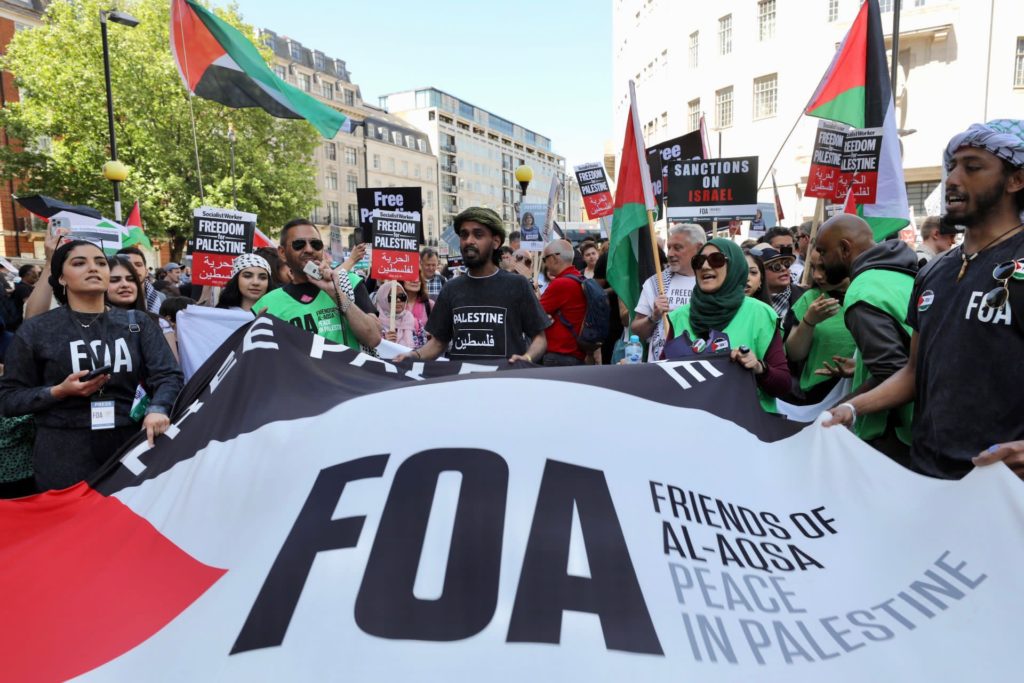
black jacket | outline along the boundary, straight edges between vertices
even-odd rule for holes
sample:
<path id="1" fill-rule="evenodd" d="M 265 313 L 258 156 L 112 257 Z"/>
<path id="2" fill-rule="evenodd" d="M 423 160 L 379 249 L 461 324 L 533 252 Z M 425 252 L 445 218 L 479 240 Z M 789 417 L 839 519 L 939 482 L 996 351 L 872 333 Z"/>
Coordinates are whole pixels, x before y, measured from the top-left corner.
<path id="1" fill-rule="evenodd" d="M 137 387 L 141 383 L 148 392 L 151 402 L 147 412 L 170 413 L 175 400 L 183 385 L 183 376 L 158 324 L 143 312 L 135 312 L 135 325 L 130 325 L 128 311 L 112 308 L 85 329 L 64 306 L 24 321 L 6 355 L 4 373 L 0 380 L 0 416 L 34 415 L 39 426 L 68 429 L 91 428 L 90 401 L 97 399 L 115 401 L 115 422 L 118 427 L 134 424 L 129 415 Z M 53 397 L 49 388 L 62 383 L 71 373 L 96 367 L 95 356 L 101 363 L 114 365 L 110 379 L 101 394 L 86 398 L 74 397 L 60 400 Z"/>

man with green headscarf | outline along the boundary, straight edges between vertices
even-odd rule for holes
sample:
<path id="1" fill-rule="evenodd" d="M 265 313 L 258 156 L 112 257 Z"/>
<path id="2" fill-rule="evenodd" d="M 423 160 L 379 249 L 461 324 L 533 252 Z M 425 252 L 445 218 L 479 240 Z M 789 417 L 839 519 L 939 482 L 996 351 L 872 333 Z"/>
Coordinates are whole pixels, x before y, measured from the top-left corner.
<path id="1" fill-rule="evenodd" d="M 665 345 L 665 359 L 728 354 L 735 361 L 755 374 L 761 406 L 768 412 L 777 412 L 775 398 L 789 393 L 791 379 L 779 330 L 779 317 L 772 307 L 757 299 L 745 296 L 744 289 L 748 275 L 748 266 L 742 250 L 730 239 L 717 238 L 712 240 L 693 257 L 692 265 L 698 283 L 689 302 L 668 314 L 670 325 L 670 341 Z"/>

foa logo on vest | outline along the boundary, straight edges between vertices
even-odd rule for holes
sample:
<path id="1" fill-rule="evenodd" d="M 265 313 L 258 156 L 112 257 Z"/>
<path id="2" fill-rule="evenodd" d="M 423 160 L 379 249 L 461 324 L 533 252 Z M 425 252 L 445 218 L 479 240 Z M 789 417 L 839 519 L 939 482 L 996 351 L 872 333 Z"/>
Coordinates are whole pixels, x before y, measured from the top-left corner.
<path id="1" fill-rule="evenodd" d="M 984 305 L 985 292 L 979 291 L 972 291 L 965 313 L 965 320 L 974 320 L 985 323 L 992 324 L 1000 324 L 1008 326 L 1012 325 L 1012 314 L 1008 299 L 1001 308 L 995 309 Z"/>

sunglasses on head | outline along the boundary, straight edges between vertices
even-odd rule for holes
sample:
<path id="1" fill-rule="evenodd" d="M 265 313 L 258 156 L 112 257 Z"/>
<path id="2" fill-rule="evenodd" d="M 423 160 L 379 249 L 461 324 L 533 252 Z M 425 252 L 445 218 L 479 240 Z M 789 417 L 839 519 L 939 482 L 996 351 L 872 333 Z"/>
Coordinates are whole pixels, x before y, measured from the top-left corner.
<path id="1" fill-rule="evenodd" d="M 998 265 L 993 269 L 992 277 L 1002 285 L 988 292 L 983 299 L 983 306 L 994 309 L 1000 309 L 1006 304 L 1009 298 L 1009 283 L 1017 267 L 1017 262 L 1012 260 Z"/>
<path id="2" fill-rule="evenodd" d="M 308 243 L 314 251 L 321 251 L 324 246 L 324 242 L 319 239 L 313 239 L 309 240 L 303 239 L 295 239 L 290 243 L 293 250 L 296 251 L 302 251 Z"/>
<path id="3" fill-rule="evenodd" d="M 691 265 L 694 271 L 701 269 L 706 261 L 712 269 L 719 269 L 727 265 L 728 261 L 728 257 L 724 254 L 718 251 L 707 254 L 696 254 L 691 260 Z"/>

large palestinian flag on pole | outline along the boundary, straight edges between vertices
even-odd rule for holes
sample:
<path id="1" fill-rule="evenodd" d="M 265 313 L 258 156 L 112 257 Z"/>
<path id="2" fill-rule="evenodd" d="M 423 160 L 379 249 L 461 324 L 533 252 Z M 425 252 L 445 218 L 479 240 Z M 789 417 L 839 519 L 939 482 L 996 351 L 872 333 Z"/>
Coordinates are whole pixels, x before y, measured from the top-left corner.
<path id="1" fill-rule="evenodd" d="M 277 77 L 251 42 L 236 29 L 199 4 L 190 0 L 172 0 L 170 44 L 181 77 L 189 92 L 232 108 L 259 107 L 277 118 L 307 119 L 326 139 L 333 139 L 347 119 L 345 115 Z"/>
<path id="2" fill-rule="evenodd" d="M 895 112 L 878 0 L 866 0 L 805 110 L 806 115 L 840 122 L 859 129 L 870 128 L 882 130 L 881 152 L 878 161 L 875 203 L 860 206 L 858 211 L 871 226 L 876 239 L 884 239 L 909 224 L 909 212 Z"/>
<path id="3" fill-rule="evenodd" d="M 632 314 L 638 301 L 642 283 L 653 271 L 653 266 L 649 269 L 643 268 L 644 263 L 651 260 L 648 231 L 648 211 L 657 209 L 650 178 L 650 174 L 637 108 L 634 83 L 629 81 L 630 103 L 616 185 L 614 210 L 611 229 L 607 275 L 609 283 Z"/>
<path id="4" fill-rule="evenodd" d="M 0 679 L 12 681 L 301 681 L 609 681 L 1019 681 L 1019 652 L 1013 645 L 1024 609 L 1019 570 L 1024 564 L 1024 486 L 1004 464 L 977 469 L 960 481 L 937 481 L 903 469 L 844 429 L 795 424 L 759 410 L 753 376 L 724 356 L 629 366 L 546 368 L 459 362 L 386 362 L 337 345 L 274 318 L 261 317 L 239 330 L 199 369 L 175 405 L 171 428 L 148 449 L 143 434 L 90 482 L 14 501 L 0 500 Z M 653 429 L 569 430 L 568 425 L 594 424 L 597 404 L 603 415 L 638 416 L 645 425 L 671 425 L 671 440 Z M 512 402 L 543 416 L 523 430 L 501 429 L 491 406 Z"/>

